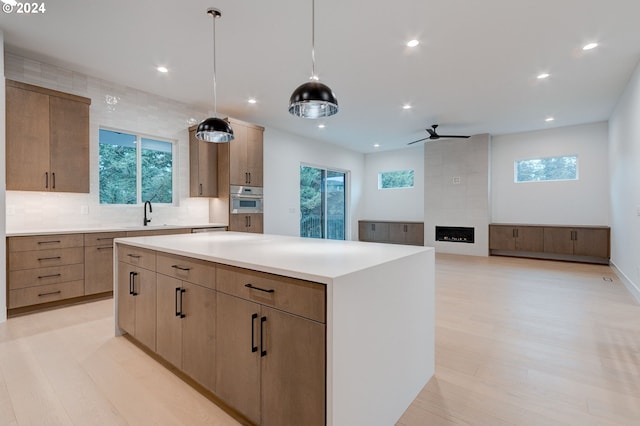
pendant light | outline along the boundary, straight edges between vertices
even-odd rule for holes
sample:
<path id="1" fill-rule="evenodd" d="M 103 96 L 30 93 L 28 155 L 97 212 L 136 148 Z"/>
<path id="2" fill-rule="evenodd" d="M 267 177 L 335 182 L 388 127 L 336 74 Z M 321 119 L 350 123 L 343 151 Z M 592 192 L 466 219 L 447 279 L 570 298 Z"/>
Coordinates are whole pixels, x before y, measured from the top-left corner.
<path id="1" fill-rule="evenodd" d="M 289 106 L 289 112 L 293 115 L 304 118 L 316 119 L 330 116 L 338 113 L 338 102 L 336 97 L 332 90 L 327 86 L 319 81 L 315 71 L 315 0 L 312 0 L 312 75 L 309 82 L 303 84 L 296 88 L 290 97 Z"/>
<path id="2" fill-rule="evenodd" d="M 229 123 L 217 117 L 216 75 L 215 33 L 215 22 L 217 18 L 221 17 L 221 11 L 215 8 L 210 8 L 206 10 L 213 18 L 213 82 L 214 116 L 203 120 L 198 126 L 195 135 L 197 139 L 207 142 L 222 143 L 229 142 L 234 139 L 233 131 Z"/>

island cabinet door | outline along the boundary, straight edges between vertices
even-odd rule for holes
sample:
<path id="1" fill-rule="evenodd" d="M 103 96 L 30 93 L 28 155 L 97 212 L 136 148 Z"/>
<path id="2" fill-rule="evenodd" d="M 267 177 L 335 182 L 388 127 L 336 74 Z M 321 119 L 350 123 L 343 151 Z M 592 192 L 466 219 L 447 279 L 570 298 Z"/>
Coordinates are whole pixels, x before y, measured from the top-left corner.
<path id="1" fill-rule="evenodd" d="M 136 275 L 133 276 L 133 285 L 135 305 L 135 326 L 134 337 L 143 344 L 153 351 L 156 351 L 156 272 L 136 267 Z"/>
<path id="2" fill-rule="evenodd" d="M 259 351 L 261 355 L 262 418 L 261 426 L 293 425 L 318 426 L 325 424 L 325 324 L 303 318 L 274 309 L 262 306 L 260 346 Z"/>
<path id="3" fill-rule="evenodd" d="M 157 274 L 157 324 L 156 343 L 157 353 L 167 361 L 178 368 L 182 368 L 182 320 L 180 312 L 180 306 L 183 295 L 182 281 L 161 274 Z"/>
<path id="4" fill-rule="evenodd" d="M 260 332 L 261 305 L 219 292 L 218 291 L 216 303 L 216 343 L 215 348 L 216 370 L 216 394 L 227 403 L 233 407 L 255 424 L 261 424 L 260 407 Z"/>
<path id="5" fill-rule="evenodd" d="M 118 326 L 123 330 L 132 335 L 134 335 L 135 329 L 135 300 L 132 293 L 133 277 L 136 268 L 124 262 L 119 262 L 118 267 L 118 295 L 117 299 L 118 307 Z"/>

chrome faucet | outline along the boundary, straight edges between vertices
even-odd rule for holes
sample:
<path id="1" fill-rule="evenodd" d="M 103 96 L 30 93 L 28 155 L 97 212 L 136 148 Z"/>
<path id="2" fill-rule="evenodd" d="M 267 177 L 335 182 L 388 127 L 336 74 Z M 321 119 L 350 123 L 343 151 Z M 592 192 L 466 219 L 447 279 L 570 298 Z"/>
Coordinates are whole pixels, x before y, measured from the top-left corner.
<path id="1" fill-rule="evenodd" d="M 151 218 L 148 218 L 147 215 L 147 204 L 149 208 L 149 213 L 152 213 L 152 206 L 150 201 L 145 201 L 144 204 L 144 216 L 143 225 L 146 226 L 147 226 L 148 223 L 151 222 Z"/>

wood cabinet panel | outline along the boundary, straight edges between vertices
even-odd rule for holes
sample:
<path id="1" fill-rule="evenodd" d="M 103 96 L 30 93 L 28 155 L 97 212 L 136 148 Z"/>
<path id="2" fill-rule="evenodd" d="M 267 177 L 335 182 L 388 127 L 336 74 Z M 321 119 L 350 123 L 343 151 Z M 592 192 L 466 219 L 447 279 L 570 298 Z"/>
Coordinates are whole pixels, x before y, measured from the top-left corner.
<path id="1" fill-rule="evenodd" d="M 578 255 L 599 257 L 608 259 L 610 256 L 610 233 L 608 229 L 588 228 L 580 228 L 575 230 L 574 249 L 574 254 Z"/>
<path id="2" fill-rule="evenodd" d="M 90 233 L 84 234 L 84 246 L 104 246 L 113 245 L 113 239 L 125 237 L 126 232 L 122 231 L 123 232 L 112 232 L 94 233 Z"/>
<path id="3" fill-rule="evenodd" d="M 240 232 L 263 233 L 263 214 L 256 213 L 254 214 L 231 214 L 229 217 L 229 230 L 232 231 Z"/>
<path id="4" fill-rule="evenodd" d="M 22 288 L 14 290 L 9 290 L 9 301 L 8 308 L 12 309 L 73 298 L 83 296 L 84 283 L 81 279 L 77 281 L 73 281 Z"/>
<path id="5" fill-rule="evenodd" d="M 146 269 L 154 271 L 156 270 L 156 251 L 125 245 L 118 245 L 118 257 L 119 261 L 140 267 Z"/>
<path id="6" fill-rule="evenodd" d="M 263 349 L 266 353 L 261 359 L 262 365 L 261 374 L 262 400 L 261 406 L 263 426 L 291 425 L 320 426 L 325 424 L 325 325 L 266 307 L 262 307 L 265 342 Z"/>
<path id="7" fill-rule="evenodd" d="M 45 173 L 49 172 L 49 96 L 44 94 L 11 86 L 7 82 L 6 91 L 6 190 L 28 190 L 43 191 L 47 190 Z"/>
<path id="8" fill-rule="evenodd" d="M 515 250 L 518 250 L 534 252 L 539 252 L 544 250 L 544 228 L 531 226 L 524 227 L 520 227 L 516 228 Z"/>
<path id="9" fill-rule="evenodd" d="M 89 193 L 89 104 L 58 97 L 50 97 L 50 158 L 51 190 L 62 192 Z"/>
<path id="10" fill-rule="evenodd" d="M 134 266 L 123 262 L 119 262 L 118 267 L 118 275 L 117 284 L 118 288 L 117 297 L 117 304 L 118 308 L 117 319 L 118 327 L 130 334 L 135 336 L 135 299 L 132 295 L 132 280 L 131 273 L 136 272 L 137 268 Z"/>
<path id="11" fill-rule="evenodd" d="M 501 225 L 492 225 L 489 226 L 489 248 L 493 250 L 540 252 L 544 251 L 544 238 L 543 227 L 537 226 Z"/>
<path id="12" fill-rule="evenodd" d="M 389 225 L 389 242 L 398 244 L 417 245 L 424 245 L 424 223 L 412 223 L 390 222 Z"/>
<path id="13" fill-rule="evenodd" d="M 247 171 L 249 174 L 249 184 L 252 186 L 256 186 L 260 187 L 263 186 L 263 128 L 249 127 L 247 128 L 246 167 Z"/>
<path id="14" fill-rule="evenodd" d="M 124 330 L 153 351 L 156 351 L 156 272 L 123 262 L 119 262 L 118 273 L 118 326 Z"/>
<path id="15" fill-rule="evenodd" d="M 549 253 L 563 254 L 574 255 L 573 241 L 573 237 L 572 239 L 573 232 L 572 228 L 550 227 L 544 227 L 544 252 Z"/>
<path id="16" fill-rule="evenodd" d="M 84 265 L 85 295 L 97 294 L 106 292 L 113 291 L 113 245 L 105 245 L 103 246 L 85 246 L 84 251 Z"/>
<path id="17" fill-rule="evenodd" d="M 20 236 L 8 238 L 8 248 L 9 252 L 39 250 L 56 249 L 74 247 L 83 247 L 83 234 L 56 234 L 54 235 Z"/>
<path id="18" fill-rule="evenodd" d="M 506 226 L 490 225 L 489 230 L 489 248 L 496 250 L 515 250 L 515 239 L 514 228 L 511 226 Z"/>
<path id="19" fill-rule="evenodd" d="M 84 256 L 82 247 L 73 247 L 71 248 L 42 250 L 15 252 L 9 252 L 9 269 L 11 271 L 28 269 L 84 263 Z"/>
<path id="20" fill-rule="evenodd" d="M 232 119 L 228 119 L 234 132 L 234 140 L 229 144 L 230 154 L 230 185 L 239 185 L 263 186 L 263 134 L 264 128 Z"/>
<path id="21" fill-rule="evenodd" d="M 222 293 L 218 293 L 216 305 L 216 344 L 215 348 L 216 366 L 216 393 L 220 398 L 240 412 L 255 424 L 260 424 L 260 334 L 260 305 L 255 303 Z"/>
<path id="22" fill-rule="evenodd" d="M 182 366 L 182 320 L 179 314 L 179 301 L 181 296 L 182 284 L 180 280 L 157 273 L 157 311 L 157 333 L 156 352 L 171 364 L 179 368 Z"/>
<path id="23" fill-rule="evenodd" d="M 15 190 L 57 191 L 89 193 L 89 111 L 90 99 L 13 81 L 6 80 L 6 94 L 7 130 L 6 136 L 7 158 L 7 189 Z"/>
<path id="24" fill-rule="evenodd" d="M 197 125 L 189 129 L 190 187 L 190 197 L 218 197 L 217 166 L 217 144 L 200 141 L 195 136 L 195 132 Z"/>
<path id="25" fill-rule="evenodd" d="M 197 284 L 213 289 L 215 289 L 215 280 L 216 278 L 215 267 L 213 263 L 191 258 L 158 252 L 156 261 L 157 265 L 157 272 L 180 280 Z"/>
<path id="26" fill-rule="evenodd" d="M 39 286 L 80 280 L 84 280 L 84 263 L 78 263 L 80 264 L 65 265 L 13 271 L 9 272 L 9 289 L 15 289 Z"/>
<path id="27" fill-rule="evenodd" d="M 256 302 L 322 322 L 325 322 L 325 286 L 317 283 L 285 277 L 224 265 L 218 265 L 216 269 L 217 277 L 217 287 L 218 291 L 237 296 L 247 300 Z"/>

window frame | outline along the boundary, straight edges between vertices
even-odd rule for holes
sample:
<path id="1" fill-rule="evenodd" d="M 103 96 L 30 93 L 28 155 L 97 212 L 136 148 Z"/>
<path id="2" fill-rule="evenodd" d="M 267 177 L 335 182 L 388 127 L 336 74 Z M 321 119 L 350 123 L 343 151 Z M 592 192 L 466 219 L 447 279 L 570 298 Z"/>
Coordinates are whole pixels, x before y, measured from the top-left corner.
<path id="1" fill-rule="evenodd" d="M 177 170 L 178 161 L 177 157 L 178 149 L 178 140 L 166 137 L 150 135 L 145 133 L 121 129 L 105 126 L 99 126 L 98 137 L 98 147 L 97 160 L 99 165 L 100 161 L 100 137 L 99 135 L 101 130 L 135 136 L 136 156 L 136 203 L 132 204 L 120 203 L 102 203 L 100 199 L 100 191 L 98 191 L 98 204 L 105 206 L 140 206 L 146 201 L 142 199 L 142 139 L 149 139 L 154 141 L 170 143 L 171 145 L 172 162 L 171 167 L 171 181 L 172 201 L 169 203 L 164 203 L 153 201 L 151 203 L 166 206 L 178 206 L 178 200 L 177 192 L 178 184 L 178 177 Z M 100 187 L 100 168 L 98 165 L 98 188 Z"/>
<path id="2" fill-rule="evenodd" d="M 554 155 L 524 158 L 514 160 L 513 166 L 514 174 L 513 178 L 513 182 L 517 184 L 535 183 L 556 182 L 567 182 L 578 181 L 580 176 L 579 173 L 579 155 L 575 154 L 563 154 L 561 155 Z M 575 178 L 552 179 L 536 180 L 518 180 L 518 164 L 522 162 L 534 160 L 542 160 L 556 158 L 566 158 L 571 157 L 575 158 L 576 168 Z"/>
<path id="3" fill-rule="evenodd" d="M 379 171 L 377 175 L 378 176 L 377 183 L 377 190 L 398 190 L 415 189 L 415 169 L 409 168 L 410 169 L 391 170 L 383 171 Z M 393 187 L 388 187 L 386 188 L 382 186 L 382 174 L 404 172 L 407 171 L 413 173 L 411 186 Z"/>

